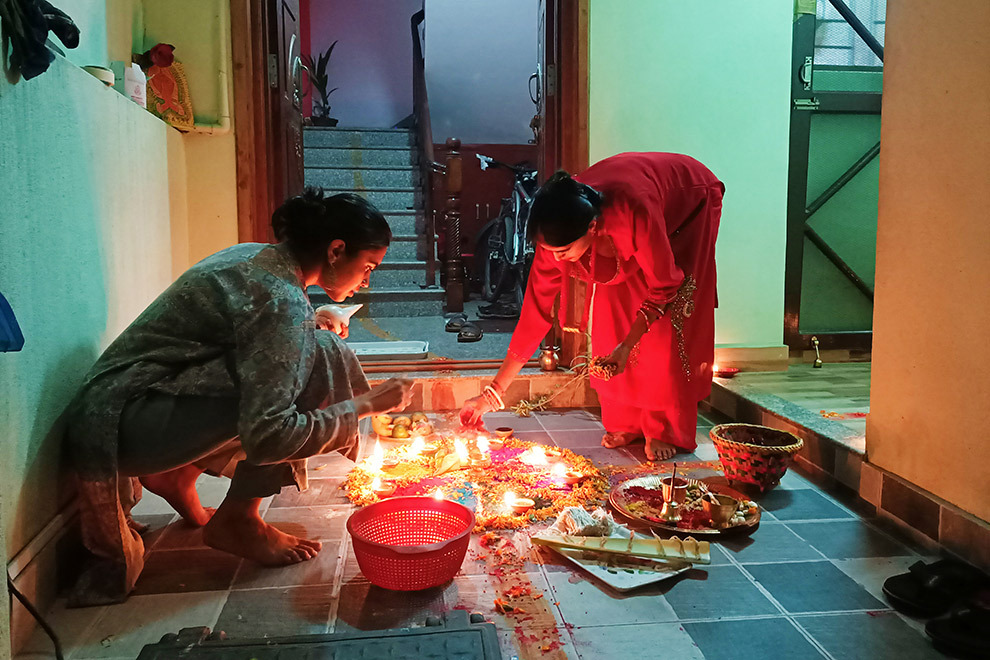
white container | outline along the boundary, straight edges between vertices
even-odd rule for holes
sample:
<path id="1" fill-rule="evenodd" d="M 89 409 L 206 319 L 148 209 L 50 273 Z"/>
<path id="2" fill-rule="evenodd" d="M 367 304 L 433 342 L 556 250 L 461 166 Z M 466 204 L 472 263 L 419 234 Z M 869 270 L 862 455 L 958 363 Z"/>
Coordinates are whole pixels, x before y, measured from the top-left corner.
<path id="1" fill-rule="evenodd" d="M 147 108 L 146 91 L 147 80 L 143 71 L 137 63 L 111 62 L 110 67 L 114 74 L 114 88 L 122 94 L 128 97 L 143 108 Z"/>

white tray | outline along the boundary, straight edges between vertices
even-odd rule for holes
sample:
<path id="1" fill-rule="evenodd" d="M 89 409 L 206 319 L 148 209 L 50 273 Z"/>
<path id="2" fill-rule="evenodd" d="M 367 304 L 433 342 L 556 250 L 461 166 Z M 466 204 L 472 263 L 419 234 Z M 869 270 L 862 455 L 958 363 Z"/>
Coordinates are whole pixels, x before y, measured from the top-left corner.
<path id="1" fill-rule="evenodd" d="M 385 360 L 400 360 L 423 359 L 428 355 L 429 345 L 427 341 L 382 341 L 380 342 L 348 342 L 348 346 L 355 352 L 360 361 Z"/>
<path id="2" fill-rule="evenodd" d="M 632 557 L 619 556 L 573 549 L 549 546 L 563 557 L 614 589 L 620 591 L 627 591 L 670 578 L 690 569 L 691 563 L 675 560 L 663 561 Z"/>

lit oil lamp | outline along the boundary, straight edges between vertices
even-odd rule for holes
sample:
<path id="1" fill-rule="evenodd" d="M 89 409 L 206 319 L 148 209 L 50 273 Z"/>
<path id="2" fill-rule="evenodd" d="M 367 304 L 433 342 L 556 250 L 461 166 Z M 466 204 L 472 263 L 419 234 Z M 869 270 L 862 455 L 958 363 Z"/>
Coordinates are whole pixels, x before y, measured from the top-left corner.
<path id="1" fill-rule="evenodd" d="M 387 481 L 383 483 L 380 477 L 375 477 L 371 485 L 371 487 L 376 496 L 382 499 L 389 497 L 396 491 L 396 484 Z"/>
<path id="2" fill-rule="evenodd" d="M 487 467 L 491 465 L 492 461 L 489 452 L 489 444 L 487 438 L 479 435 L 476 439 L 471 451 L 470 452 L 471 465 L 474 467 Z"/>
<path id="3" fill-rule="evenodd" d="M 433 494 L 433 498 L 436 500 L 441 501 L 445 499 L 445 496 L 441 488 L 438 487 L 434 493 Z"/>
<path id="4" fill-rule="evenodd" d="M 440 447 L 437 443 L 425 443 L 421 451 L 423 456 L 428 457 L 432 456 L 438 452 Z"/>
<path id="5" fill-rule="evenodd" d="M 454 443 L 454 449 L 459 461 L 462 465 L 466 465 L 470 463 L 470 458 L 467 446 L 461 438 L 455 438 Z"/>
<path id="6" fill-rule="evenodd" d="M 504 503 L 517 515 L 524 514 L 535 506 L 535 502 L 533 499 L 517 497 L 512 491 L 507 491 L 504 496 Z"/>
<path id="7" fill-rule="evenodd" d="M 368 466 L 370 471 L 376 473 L 381 471 L 384 461 L 384 451 L 381 446 L 380 441 L 376 440 L 375 446 L 372 455 L 368 460 Z"/>
<path id="8" fill-rule="evenodd" d="M 565 484 L 571 485 L 575 485 L 584 479 L 585 475 L 578 471 L 571 469 L 565 471 L 563 478 Z"/>
<path id="9" fill-rule="evenodd" d="M 407 453 L 411 459 L 418 459 L 423 451 L 425 446 L 425 442 L 422 437 L 416 437 L 412 443 L 407 449 Z"/>
<path id="10" fill-rule="evenodd" d="M 548 465 L 548 461 L 545 449 L 540 444 L 532 447 L 528 450 L 519 455 L 519 459 L 526 464 L 535 466 Z"/>
<path id="11" fill-rule="evenodd" d="M 562 463 L 558 462 L 553 465 L 551 469 L 551 476 L 554 482 L 559 483 L 564 483 L 567 470 L 566 466 Z"/>
<path id="12" fill-rule="evenodd" d="M 712 365 L 714 376 L 722 378 L 733 378 L 739 371 L 739 369 L 734 367 L 722 366 L 716 363 Z"/>

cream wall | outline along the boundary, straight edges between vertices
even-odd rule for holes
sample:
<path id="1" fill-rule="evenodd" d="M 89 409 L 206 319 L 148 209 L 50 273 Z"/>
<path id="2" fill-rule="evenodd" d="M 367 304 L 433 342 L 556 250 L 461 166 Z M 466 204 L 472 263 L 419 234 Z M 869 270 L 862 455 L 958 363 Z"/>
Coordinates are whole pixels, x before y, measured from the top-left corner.
<path id="1" fill-rule="evenodd" d="M 144 49 L 161 42 L 174 44 L 177 59 L 183 63 L 187 76 L 197 124 L 216 125 L 225 109 L 221 95 L 232 96 L 232 81 L 221 77 L 221 71 L 230 72 L 232 68 L 229 33 L 229 0 L 144 0 L 142 12 Z M 183 260 L 176 263 L 177 274 L 207 256 L 238 242 L 235 138 L 233 130 L 211 134 L 188 133 L 182 135 L 186 176 L 186 245 L 182 246 Z"/>
<path id="2" fill-rule="evenodd" d="M 908 480 L 984 520 L 990 520 L 990 441 L 983 429 L 982 415 L 990 410 L 990 382 L 982 372 L 990 318 L 990 175 L 987 168 L 990 143 L 990 4 L 984 0 L 958 0 L 933 7 L 927 0 L 902 0 L 888 4 L 881 136 L 879 208 L 871 402 L 871 412 L 867 422 L 867 450 L 871 462 Z"/>
<path id="3" fill-rule="evenodd" d="M 716 339 L 720 346 L 781 347 L 783 331 L 783 291 L 793 0 L 712 0 L 708 2 L 686 2 L 682 0 L 590 0 L 590 69 L 589 134 L 591 163 L 622 151 L 663 151 L 689 154 L 707 165 L 727 187 L 717 250 L 719 304 Z"/>

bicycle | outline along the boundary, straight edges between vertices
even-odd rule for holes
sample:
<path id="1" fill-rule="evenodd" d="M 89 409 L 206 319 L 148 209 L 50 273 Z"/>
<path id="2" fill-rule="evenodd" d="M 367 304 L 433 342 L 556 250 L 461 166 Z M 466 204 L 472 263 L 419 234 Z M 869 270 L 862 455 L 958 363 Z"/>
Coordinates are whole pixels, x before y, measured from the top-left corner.
<path id="1" fill-rule="evenodd" d="M 479 233 L 476 252 L 478 256 L 483 298 L 493 304 L 481 310 L 483 316 L 516 318 L 521 308 L 528 275 L 535 251 L 527 236 L 528 217 L 531 204 L 537 189 L 537 170 L 526 166 L 512 166 L 481 154 L 476 154 L 483 171 L 491 167 L 501 167 L 513 172 L 514 182 L 510 197 L 503 200 L 498 216 L 486 224 Z M 499 309 L 499 298 L 506 293 L 511 293 L 511 299 L 505 309 Z"/>

